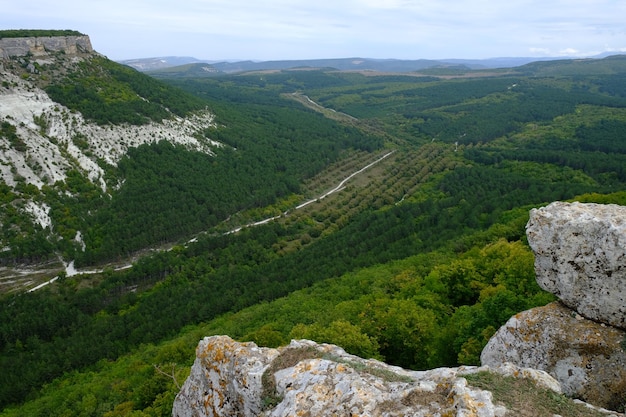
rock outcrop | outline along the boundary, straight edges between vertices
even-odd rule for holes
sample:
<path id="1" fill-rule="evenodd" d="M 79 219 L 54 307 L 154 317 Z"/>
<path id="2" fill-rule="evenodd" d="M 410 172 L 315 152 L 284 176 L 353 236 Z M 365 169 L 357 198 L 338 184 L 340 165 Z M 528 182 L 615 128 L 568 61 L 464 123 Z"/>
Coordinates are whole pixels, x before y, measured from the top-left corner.
<path id="1" fill-rule="evenodd" d="M 340 347 L 304 340 L 292 341 L 290 345 L 279 349 L 261 348 L 253 343 L 237 343 L 225 335 L 204 338 L 198 345 L 195 362 L 190 375 L 176 398 L 173 408 L 173 417 L 230 416 L 346 416 L 350 415 L 369 416 L 504 416 L 507 410 L 504 406 L 494 404 L 491 392 L 469 386 L 464 376 L 489 369 L 485 367 L 444 368 L 425 371 L 410 371 L 374 360 L 367 360 L 348 354 Z M 540 386 L 560 392 L 559 384 L 545 372 L 520 368 L 507 364 L 490 370 L 503 375 L 530 378 Z"/>
<path id="2" fill-rule="evenodd" d="M 566 394 L 609 409 L 616 409 L 623 405 L 626 395 L 626 333 L 623 329 L 626 322 L 626 304 L 626 206 L 555 202 L 543 208 L 531 211 L 527 229 L 529 243 L 535 254 L 536 279 L 540 286 L 556 295 L 562 301 L 515 315 L 494 335 L 482 352 L 481 363 L 492 367 L 510 361 L 518 366 L 544 370 L 560 382 Z"/>
<path id="3" fill-rule="evenodd" d="M 508 362 L 518 366 L 544 370 L 559 381 L 565 394 L 611 409 L 616 409 L 623 404 L 626 392 L 626 353 L 622 347 L 626 333 L 622 330 L 583 318 L 557 301 L 544 307 L 532 309 L 515 315 L 496 333 L 482 352 L 481 361 L 483 365 L 495 366 Z"/>
<path id="4" fill-rule="evenodd" d="M 626 329 L 626 207 L 617 205 L 588 204 L 556 202 L 542 208 L 532 210 L 527 227 L 527 235 L 529 243 L 535 254 L 535 269 L 538 284 L 544 289 L 554 294 L 565 304 L 587 318 Z"/>
<path id="5" fill-rule="evenodd" d="M 275 349 L 261 348 L 251 343 L 240 344 L 227 337 L 210 337 L 201 341 L 197 349 L 197 357 L 191 373 L 177 397 L 173 412 L 173 416 L 218 415 L 258 415 L 262 408 L 262 375 L 271 362 L 279 353 Z"/>
<path id="6" fill-rule="evenodd" d="M 5 59 L 13 57 L 32 55 L 36 57 L 48 55 L 51 52 L 63 52 L 67 54 L 76 54 L 80 52 L 93 52 L 93 50 L 89 36 L 84 35 L 82 36 L 67 36 L 35 37 L 5 38 L 0 39 L 0 57 Z"/>

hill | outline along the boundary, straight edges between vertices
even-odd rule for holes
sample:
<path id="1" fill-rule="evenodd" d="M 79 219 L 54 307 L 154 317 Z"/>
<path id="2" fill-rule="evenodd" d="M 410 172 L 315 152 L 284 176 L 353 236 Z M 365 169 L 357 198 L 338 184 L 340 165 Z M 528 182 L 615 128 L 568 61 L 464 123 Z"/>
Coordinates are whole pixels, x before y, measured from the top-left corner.
<path id="1" fill-rule="evenodd" d="M 146 248 L 174 242 L 215 225 L 238 210 L 272 202 L 276 198 L 298 190 L 298 181 L 314 174 L 347 147 L 374 148 L 379 146 L 380 139 L 364 136 L 353 129 L 341 127 L 292 105 L 296 119 L 284 120 L 287 109 L 270 110 L 277 116 L 272 126 L 262 126 L 252 134 L 264 137 L 280 123 L 288 124 L 294 132 L 281 138 L 275 137 L 271 148 L 251 137 L 222 146 L 206 101 L 109 60 L 90 50 L 61 50 L 32 55 L 28 46 L 38 41 L 15 37 L 28 47 L 3 60 L 0 114 L 2 120 L 4 203 L 0 211 L 5 226 L 0 234 L 3 249 L 0 259 L 3 264 L 44 263 L 61 259 L 66 265 L 74 260 L 77 266 L 119 260 Z M 164 170 L 168 172 L 167 180 L 160 175 Z M 217 154 L 221 165 L 213 163 Z M 243 165 L 244 172 L 234 174 Z"/>
<path id="2" fill-rule="evenodd" d="M 106 67 L 133 86 L 137 80 L 210 110 L 212 124 L 190 136 L 222 145 L 209 147 L 212 153 L 163 141 L 129 145 L 115 165 L 103 162 L 105 189 L 79 169 L 52 184 L 5 183 L 4 215 L 32 219 L 20 206 L 27 199 L 48 204 L 59 240 L 49 239 L 51 228 L 24 227 L 22 237 L 38 236 L 48 253 L 103 269 L 100 273 L 63 276 L 37 292 L 5 295 L 0 302 L 0 364 L 3 370 L 0 397 L 4 415 L 90 414 L 95 415 L 169 415 L 177 383 L 187 375 L 197 341 L 204 335 L 223 334 L 273 347 L 301 337 L 339 344 L 351 353 L 376 358 L 412 369 L 475 363 L 486 341 L 512 314 L 554 299 L 537 287 L 524 231 L 529 209 L 550 201 L 571 199 L 626 204 L 625 100 L 621 81 L 623 57 L 591 61 L 579 75 L 573 62 L 556 63 L 548 76 L 530 67 L 490 75 L 469 71 L 411 76 L 313 70 L 198 77 L 160 77 L 160 82 L 108 61 L 81 72 L 51 73 L 41 83 L 61 84 L 67 77 L 85 85 L 85 106 L 108 77 Z M 6 82 L 32 87 L 39 95 L 51 97 L 17 59 L 2 64 L 26 75 L 13 74 Z M 119 271 L 101 262 L 130 261 L 135 251 L 167 244 L 167 250 L 153 250 Z M 4 116 L 3 140 L 26 137 L 24 127 Z M 104 130 L 128 129 L 132 121 L 106 122 Z M 42 138 L 60 142 L 48 129 Z M 140 122 L 137 133 L 155 122 Z M 85 250 L 74 238 L 80 230 Z"/>
<path id="3" fill-rule="evenodd" d="M 3 264 L 49 261 L 56 258 L 56 254 L 65 252 L 66 259 L 71 252 L 81 248 L 81 228 L 84 235 L 87 221 L 85 210 L 92 210 L 117 188 L 121 179 L 114 174 L 117 164 L 131 147 L 166 139 L 210 155 L 219 144 L 200 134 L 212 124 L 212 116 L 202 101 L 160 83 L 135 71 L 110 61 L 91 50 L 88 36 L 62 35 L 42 37 L 14 37 L 0 39 L 0 46 L 8 54 L 1 62 L 0 112 L 1 126 L 3 202 L 0 213 L 4 226 L 0 236 L 3 250 L 0 259 Z"/>
<path id="4" fill-rule="evenodd" d="M 260 61 L 231 61 L 211 62 L 199 60 L 194 58 L 164 58 L 152 58 L 120 61 L 139 70 L 148 72 L 173 71 L 177 72 L 176 66 L 186 66 L 190 64 L 209 65 L 217 71 L 225 73 L 236 73 L 254 71 L 271 71 L 293 69 L 315 69 L 328 68 L 338 70 L 365 71 L 390 72 L 409 72 L 432 67 L 444 67 L 452 65 L 441 61 L 429 60 L 401 60 L 391 59 L 349 58 L 327 59 L 295 60 Z"/>
<path id="5" fill-rule="evenodd" d="M 189 57 L 168 57 L 141 58 L 119 61 L 123 64 L 145 72 L 169 72 L 170 67 L 174 72 L 180 72 L 181 68 L 192 64 L 213 68 L 217 71 L 227 73 L 236 73 L 254 71 L 301 69 L 312 69 L 331 68 L 336 70 L 402 73 L 409 73 L 431 68 L 484 69 L 494 69 L 518 67 L 533 62 L 563 60 L 567 58 L 551 57 L 542 58 L 520 57 L 507 57 L 484 59 L 452 59 L 430 60 L 425 59 L 413 60 L 391 59 L 376 59 L 359 57 L 330 59 L 259 61 L 242 60 L 225 61 L 205 60 Z"/>

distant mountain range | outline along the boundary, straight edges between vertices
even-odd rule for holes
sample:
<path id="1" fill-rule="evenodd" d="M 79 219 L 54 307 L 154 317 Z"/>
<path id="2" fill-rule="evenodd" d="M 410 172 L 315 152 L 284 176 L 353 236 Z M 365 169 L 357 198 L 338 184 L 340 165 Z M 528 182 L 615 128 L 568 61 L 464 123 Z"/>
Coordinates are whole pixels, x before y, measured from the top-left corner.
<path id="1" fill-rule="evenodd" d="M 230 73 L 265 70 L 281 70 L 299 68 L 331 68 L 339 70 L 353 70 L 384 72 L 410 72 L 433 68 L 485 69 L 508 68 L 515 67 L 538 61 L 548 61 L 566 59 L 573 59 L 569 57 L 506 57 L 483 59 L 452 59 L 432 60 L 424 59 L 412 60 L 390 59 L 352 58 L 325 59 L 295 60 L 255 61 L 250 60 L 234 61 L 216 61 L 204 60 L 191 57 L 168 56 L 164 57 L 143 58 L 117 61 L 143 72 L 159 70 L 193 64 L 207 64 L 198 66 L 199 71 L 214 73 Z M 589 58 L 601 58 L 611 55 L 609 52 Z"/>
<path id="2" fill-rule="evenodd" d="M 205 61 L 190 57 L 169 56 L 167 57 L 162 57 L 142 58 L 118 61 L 118 62 L 136 69 L 140 71 L 148 71 L 162 69 L 177 66 L 193 63 L 207 63 L 210 61 Z"/>

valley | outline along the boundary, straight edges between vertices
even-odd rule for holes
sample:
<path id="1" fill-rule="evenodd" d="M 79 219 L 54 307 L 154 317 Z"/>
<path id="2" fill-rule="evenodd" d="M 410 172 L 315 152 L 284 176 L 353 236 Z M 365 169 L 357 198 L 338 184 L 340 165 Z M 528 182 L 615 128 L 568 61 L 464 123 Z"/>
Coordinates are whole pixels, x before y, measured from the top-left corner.
<path id="1" fill-rule="evenodd" d="M 69 277 L 99 274 L 104 272 L 105 267 L 76 270 L 73 260 L 66 264 L 61 261 L 57 264 L 48 264 L 41 268 L 37 264 L 28 269 L 3 267 L 0 271 L 0 293 L 7 293 L 25 291 L 30 292 L 38 290 L 59 279 L 59 274 L 63 273 L 63 277 Z M 393 151 L 386 153 L 344 178 L 333 188 L 313 198 L 300 203 L 294 207 L 280 214 L 238 226 L 223 233 L 228 234 L 237 233 L 246 228 L 258 226 L 279 220 L 284 217 L 293 215 L 295 211 L 320 202 L 324 199 L 344 189 L 347 182 L 354 180 L 356 176 L 371 168 L 391 155 Z M 113 271 L 120 271 L 133 267 L 130 259 L 105 266 Z M 134 256 L 135 260 L 149 251 L 172 250 L 174 243 L 157 248 L 147 249 Z M 184 243 L 188 245 L 197 241 L 197 236 Z M 230 218 L 238 214 L 233 214 L 225 222 L 231 222 Z M 240 212 L 239 217 L 243 216 Z"/>
<path id="2" fill-rule="evenodd" d="M 206 335 L 227 334 L 234 339 L 276 348 L 300 337 L 339 345 L 350 353 L 417 370 L 478 362 L 480 352 L 496 329 L 516 313 L 555 299 L 537 286 L 525 231 L 529 210 L 561 199 L 626 205 L 626 132 L 625 58 L 533 63 L 487 76 L 469 71 L 449 79 L 431 75 L 375 74 L 325 69 L 226 74 L 199 77 L 163 72 L 147 76 L 97 57 L 37 86 L 46 70 L 34 75 L 16 60 L 3 64 L 1 97 L 27 96 L 28 111 L 20 116 L 2 107 L 2 153 L 4 180 L 0 187 L 3 293 L 0 303 L 0 416 L 32 415 L 169 416 L 179 383 L 188 375 L 198 340 Z M 47 155 L 56 176 L 17 171 L 33 155 Z M 98 271 L 88 274 L 60 273 L 72 260 L 77 271 Z M 15 288 L 34 288 L 58 275 L 59 279 L 30 293 Z M 37 219 L 32 204 L 48 215 Z"/>

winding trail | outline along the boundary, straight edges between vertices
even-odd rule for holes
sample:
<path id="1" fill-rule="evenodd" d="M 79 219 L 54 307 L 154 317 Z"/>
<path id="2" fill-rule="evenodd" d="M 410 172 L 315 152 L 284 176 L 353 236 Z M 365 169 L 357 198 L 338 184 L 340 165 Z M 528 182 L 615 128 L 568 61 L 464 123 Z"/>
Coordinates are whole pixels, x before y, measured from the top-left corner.
<path id="1" fill-rule="evenodd" d="M 300 209 L 316 201 L 324 198 L 333 193 L 340 191 L 349 180 L 383 160 L 395 152 L 395 150 L 389 152 L 381 157 L 355 172 L 351 174 L 343 180 L 334 188 L 324 194 L 318 198 L 309 200 L 295 207 L 295 209 Z"/>
<path id="2" fill-rule="evenodd" d="M 341 181 L 338 185 L 318 197 L 306 201 L 296 206 L 294 210 L 301 209 L 309 205 L 343 189 L 347 182 L 357 175 L 377 164 L 394 153 L 394 149 L 365 166 L 354 172 Z M 289 214 L 289 210 L 280 215 L 269 217 L 265 219 L 243 225 L 224 233 L 226 235 L 236 233 L 247 227 L 259 226 L 280 218 Z M 69 277 L 77 275 L 102 273 L 105 269 L 97 269 L 80 271 L 75 268 L 73 260 L 65 265 L 65 276 Z M 40 289 L 58 280 L 59 276 L 53 278 L 28 290 L 29 293 Z M 132 268 L 132 264 L 128 264 L 113 269 L 116 271 Z M 197 238 L 192 238 L 188 243 L 194 242 Z"/>
<path id="3" fill-rule="evenodd" d="M 346 183 L 352 178 L 375 165 L 395 152 L 395 150 L 387 153 L 381 157 L 362 168 L 354 172 L 340 182 L 337 186 L 318 197 L 306 201 L 296 206 L 294 210 L 302 209 L 308 205 L 323 199 L 328 196 L 343 189 Z M 229 234 L 236 233 L 247 227 L 252 227 L 264 224 L 277 219 L 290 213 L 286 211 L 280 215 L 267 218 L 259 221 L 246 224 L 247 225 L 240 226 L 232 230 L 223 234 Z"/>

